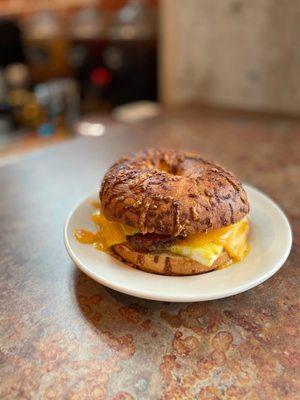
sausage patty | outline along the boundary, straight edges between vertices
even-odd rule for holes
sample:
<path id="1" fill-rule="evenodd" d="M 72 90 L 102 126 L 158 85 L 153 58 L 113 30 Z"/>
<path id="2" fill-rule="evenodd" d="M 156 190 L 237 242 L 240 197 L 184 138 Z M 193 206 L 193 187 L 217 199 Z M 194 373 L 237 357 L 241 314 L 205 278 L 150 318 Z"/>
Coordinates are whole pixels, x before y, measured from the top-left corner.
<path id="1" fill-rule="evenodd" d="M 127 236 L 127 241 L 129 245 L 133 250 L 146 253 L 156 251 L 162 251 L 167 249 L 174 244 L 176 240 L 172 237 L 166 235 L 150 234 L 136 234 L 132 236 Z M 181 239 L 178 236 L 176 239 Z"/>

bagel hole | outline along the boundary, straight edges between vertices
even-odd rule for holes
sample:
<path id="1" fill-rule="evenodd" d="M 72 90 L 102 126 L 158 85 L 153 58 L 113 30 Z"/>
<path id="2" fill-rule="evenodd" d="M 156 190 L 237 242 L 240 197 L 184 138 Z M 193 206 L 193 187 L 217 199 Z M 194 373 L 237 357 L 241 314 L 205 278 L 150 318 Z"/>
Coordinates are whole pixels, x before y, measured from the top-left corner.
<path id="1" fill-rule="evenodd" d="M 168 164 L 163 160 L 160 160 L 157 169 L 162 172 L 166 172 L 172 175 L 177 175 L 177 169 L 173 166 L 171 166 Z"/>

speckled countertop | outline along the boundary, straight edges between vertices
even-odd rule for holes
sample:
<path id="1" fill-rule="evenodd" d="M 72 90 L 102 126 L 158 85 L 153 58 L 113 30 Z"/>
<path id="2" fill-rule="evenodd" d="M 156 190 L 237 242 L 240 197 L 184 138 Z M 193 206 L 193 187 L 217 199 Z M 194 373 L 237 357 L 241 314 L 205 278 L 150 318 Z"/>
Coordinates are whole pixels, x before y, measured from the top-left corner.
<path id="1" fill-rule="evenodd" d="M 28 156 L 22 161 L 0 168 L 0 399 L 107 399 L 111 400 L 236 399 L 297 399 L 300 393 L 299 296 L 299 191 L 300 119 L 247 116 L 202 110 L 194 107 L 170 111 L 158 118 L 116 131 L 108 128 L 104 136 L 98 139 L 77 139 Z M 63 222 L 70 208 L 84 195 L 97 187 L 103 171 L 122 153 L 148 146 L 187 148 L 201 152 L 204 156 L 215 159 L 234 171 L 244 180 L 260 188 L 280 204 L 288 215 L 293 227 L 294 245 L 289 258 L 282 269 L 265 283 L 245 293 L 223 300 L 192 304 L 152 302 L 131 297 L 104 288 L 77 270 L 72 264 L 64 248 L 62 237 Z"/>

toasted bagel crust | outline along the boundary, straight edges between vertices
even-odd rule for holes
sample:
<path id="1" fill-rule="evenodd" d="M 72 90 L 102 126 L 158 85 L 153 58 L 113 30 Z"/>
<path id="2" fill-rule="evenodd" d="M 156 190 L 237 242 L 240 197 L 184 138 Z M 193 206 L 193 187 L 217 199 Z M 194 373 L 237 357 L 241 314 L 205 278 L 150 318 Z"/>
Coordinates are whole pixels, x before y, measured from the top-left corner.
<path id="1" fill-rule="evenodd" d="M 170 253 L 145 253 L 134 251 L 125 243 L 113 245 L 113 251 L 121 257 L 122 259 L 138 268 L 147 272 L 166 275 L 193 275 L 211 271 L 222 265 L 223 265 L 230 261 L 230 257 L 225 250 L 211 266 L 206 266 L 190 258 L 181 256 L 174 255 Z"/>
<path id="2" fill-rule="evenodd" d="M 220 228 L 238 222 L 249 212 L 249 205 L 246 194 L 240 182 L 233 174 L 216 164 L 205 160 L 198 155 L 172 150 L 148 150 L 122 158 L 109 169 L 103 180 L 100 192 L 100 196 L 102 211 L 107 218 L 132 226 L 142 233 L 153 233 L 174 236 L 185 236 Z"/>

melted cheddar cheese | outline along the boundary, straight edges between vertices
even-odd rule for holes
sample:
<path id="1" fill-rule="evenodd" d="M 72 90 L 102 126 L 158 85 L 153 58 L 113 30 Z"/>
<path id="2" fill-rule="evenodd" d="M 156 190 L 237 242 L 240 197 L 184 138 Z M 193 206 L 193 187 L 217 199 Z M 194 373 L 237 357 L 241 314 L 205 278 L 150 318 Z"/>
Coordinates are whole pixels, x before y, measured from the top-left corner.
<path id="1" fill-rule="evenodd" d="M 177 243 L 170 248 L 170 251 L 174 253 L 189 257 L 205 265 L 211 266 L 224 250 L 225 249 L 232 259 L 236 261 L 241 261 L 246 255 L 249 249 L 248 239 L 249 225 L 247 218 L 245 218 L 235 224 L 233 224 L 226 227 L 195 235 Z"/>
<path id="2" fill-rule="evenodd" d="M 101 214 L 100 208 L 96 207 L 96 204 L 92 204 L 98 209 L 91 214 L 91 219 L 95 224 L 97 228 L 97 232 L 95 233 L 85 230 L 81 229 L 75 230 L 75 238 L 80 242 L 84 244 L 92 244 L 95 248 L 106 252 L 110 252 L 110 247 L 116 244 L 126 242 L 126 235 L 132 235 L 139 232 L 135 228 L 113 221 L 107 220 L 103 214 Z"/>
<path id="3" fill-rule="evenodd" d="M 249 250 L 248 238 L 249 228 L 249 224 L 246 217 L 237 223 L 222 228 L 191 236 L 183 240 L 179 241 L 169 248 L 169 252 L 191 258 L 210 267 L 225 249 L 234 261 L 240 261 L 245 258 Z M 78 241 L 85 244 L 91 244 L 98 249 L 106 252 L 110 252 L 110 247 L 116 244 L 126 242 L 126 235 L 133 235 L 139 232 L 135 228 L 113 221 L 107 220 L 101 212 L 99 207 L 95 207 L 98 209 L 90 216 L 97 228 L 97 232 L 93 233 L 82 229 L 76 230 L 75 236 Z"/>

